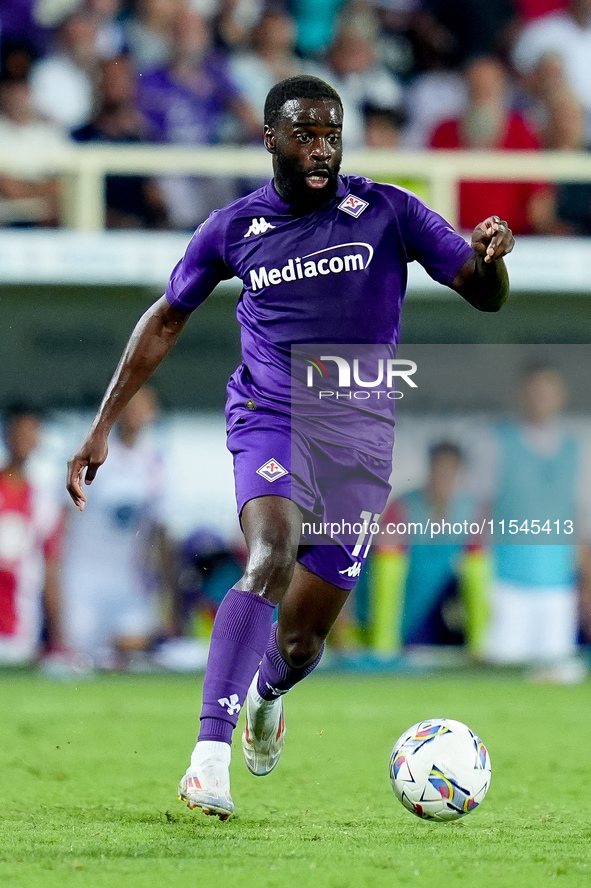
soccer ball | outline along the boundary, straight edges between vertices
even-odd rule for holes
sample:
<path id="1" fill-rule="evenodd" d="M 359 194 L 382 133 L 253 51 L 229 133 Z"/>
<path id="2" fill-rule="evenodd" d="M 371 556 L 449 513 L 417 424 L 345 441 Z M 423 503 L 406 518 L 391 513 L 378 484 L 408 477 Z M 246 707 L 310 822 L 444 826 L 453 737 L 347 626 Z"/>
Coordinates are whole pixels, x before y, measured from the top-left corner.
<path id="1" fill-rule="evenodd" d="M 391 784 L 395 794 L 406 808 L 423 820 L 448 821 L 459 819 L 474 810 L 482 801 L 489 787 L 491 778 L 491 766 L 488 751 L 478 736 L 462 723 L 451 719 L 439 718 L 421 722 L 411 727 L 398 739 L 391 754 L 389 770 Z"/>

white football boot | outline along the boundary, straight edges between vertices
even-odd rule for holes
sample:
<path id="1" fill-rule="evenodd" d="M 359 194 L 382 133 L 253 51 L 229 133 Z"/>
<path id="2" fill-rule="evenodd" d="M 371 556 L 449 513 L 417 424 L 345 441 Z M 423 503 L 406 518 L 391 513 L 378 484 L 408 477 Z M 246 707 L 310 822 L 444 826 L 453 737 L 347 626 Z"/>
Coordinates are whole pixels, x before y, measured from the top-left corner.
<path id="1" fill-rule="evenodd" d="M 191 759 L 191 764 L 179 783 L 178 796 L 179 800 L 185 802 L 190 809 L 201 808 L 204 814 L 219 816 L 220 820 L 226 820 L 234 812 L 234 805 L 230 792 L 229 768 L 231 751 L 229 744 L 201 741 L 197 745 Z"/>
<path id="2" fill-rule="evenodd" d="M 257 690 L 258 671 L 251 684 L 247 694 L 245 708 L 246 719 L 242 739 L 242 748 L 247 768 L 256 776 L 264 776 L 268 774 L 274 769 L 278 762 L 284 746 L 286 729 L 283 708 L 283 697 L 279 696 L 269 701 L 262 699 Z"/>

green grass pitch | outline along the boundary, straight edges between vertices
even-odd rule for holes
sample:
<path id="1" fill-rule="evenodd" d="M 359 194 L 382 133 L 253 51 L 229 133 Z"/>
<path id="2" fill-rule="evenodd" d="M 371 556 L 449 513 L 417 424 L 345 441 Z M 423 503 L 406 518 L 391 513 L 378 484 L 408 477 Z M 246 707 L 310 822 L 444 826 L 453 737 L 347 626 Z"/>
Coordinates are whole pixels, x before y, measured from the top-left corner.
<path id="1" fill-rule="evenodd" d="M 248 888 L 374 888 L 421 885 L 437 888 L 459 885 L 498 888 L 538 888 L 545 885 L 591 886 L 591 712 L 588 683 L 572 688 L 534 686 L 508 676 L 469 671 L 460 674 L 414 677 L 316 674 L 288 695 L 286 749 L 278 769 L 266 779 L 255 778 L 245 770 L 238 743 L 232 765 L 232 788 L 238 816 L 224 823 L 188 809 L 176 800 L 176 785 L 187 763 L 196 732 L 201 681 L 185 676 L 109 676 L 78 683 L 55 683 L 28 672 L 0 672 L 0 885 L 27 888 L 153 888 L 199 885 Z M 492 755 L 492 786 L 482 806 L 455 824 L 423 823 L 404 810 L 390 790 L 387 771 L 391 746 L 403 730 L 421 719 L 443 715 L 464 721 L 482 736 Z"/>

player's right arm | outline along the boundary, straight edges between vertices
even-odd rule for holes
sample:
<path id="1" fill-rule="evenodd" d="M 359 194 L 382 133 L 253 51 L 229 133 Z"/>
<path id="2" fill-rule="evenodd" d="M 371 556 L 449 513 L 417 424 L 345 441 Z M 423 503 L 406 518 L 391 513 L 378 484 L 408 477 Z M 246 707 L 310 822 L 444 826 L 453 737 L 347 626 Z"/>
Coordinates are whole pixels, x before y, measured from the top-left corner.
<path id="1" fill-rule="evenodd" d="M 84 484 L 92 483 L 98 469 L 106 459 L 108 450 L 107 442 L 108 434 L 121 412 L 141 386 L 147 381 L 176 342 L 189 316 L 188 312 L 182 312 L 170 305 L 164 295 L 147 310 L 138 322 L 132 333 L 109 385 L 89 432 L 81 446 L 68 463 L 68 474 L 67 489 L 75 505 L 82 511 L 86 501 L 82 484 L 85 471 Z"/>

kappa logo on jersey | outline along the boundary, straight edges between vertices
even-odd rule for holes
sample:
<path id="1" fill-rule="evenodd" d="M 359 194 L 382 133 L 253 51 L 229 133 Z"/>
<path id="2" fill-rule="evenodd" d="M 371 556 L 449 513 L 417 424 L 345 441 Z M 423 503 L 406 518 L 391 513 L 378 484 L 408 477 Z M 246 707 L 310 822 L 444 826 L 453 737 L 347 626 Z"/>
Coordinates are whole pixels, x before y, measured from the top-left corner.
<path id="1" fill-rule="evenodd" d="M 286 282 L 321 276 L 359 271 L 366 269 L 372 261 L 374 250 L 370 244 L 363 242 L 349 242 L 328 247 L 294 259 L 290 257 L 282 268 L 269 268 L 262 266 L 257 270 L 250 269 L 250 289 L 254 292 L 270 285 L 275 285 Z"/>
<path id="2" fill-rule="evenodd" d="M 270 459 L 255 472 L 270 482 L 272 482 L 289 473 L 276 459 Z"/>
<path id="3" fill-rule="evenodd" d="M 252 219 L 250 226 L 244 237 L 244 239 L 253 235 L 258 235 L 266 233 L 268 231 L 277 228 L 274 225 L 266 221 L 265 217 L 260 217 L 259 219 L 255 218 Z"/>
<path id="4" fill-rule="evenodd" d="M 353 565 L 349 566 L 349 567 L 339 571 L 339 575 L 346 575 L 352 578 L 360 577 L 362 567 L 362 563 L 360 561 L 356 561 Z"/>
<path id="5" fill-rule="evenodd" d="M 351 194 L 348 194 L 339 205 L 338 208 L 349 215 L 357 219 L 361 214 L 369 205 L 367 202 Z"/>
<path id="6" fill-rule="evenodd" d="M 238 702 L 240 697 L 235 693 L 231 695 L 229 699 L 226 697 L 218 699 L 217 703 L 218 702 L 222 708 L 225 708 L 228 714 L 231 715 L 239 713 L 242 705 Z"/>

